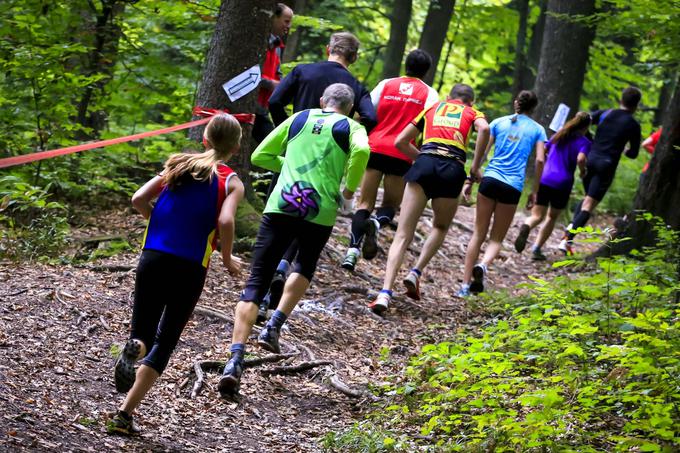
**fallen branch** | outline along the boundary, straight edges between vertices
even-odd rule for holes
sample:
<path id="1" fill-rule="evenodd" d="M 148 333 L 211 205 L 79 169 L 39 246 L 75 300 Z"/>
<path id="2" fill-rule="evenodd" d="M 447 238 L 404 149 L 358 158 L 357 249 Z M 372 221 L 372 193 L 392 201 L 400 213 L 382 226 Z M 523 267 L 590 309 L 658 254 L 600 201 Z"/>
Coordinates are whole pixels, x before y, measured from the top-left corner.
<path id="1" fill-rule="evenodd" d="M 86 268 L 90 270 L 96 272 L 127 272 L 137 268 L 136 266 L 128 265 L 98 265 L 96 266 L 91 266 Z"/>
<path id="2" fill-rule="evenodd" d="M 203 362 L 195 362 L 193 367 L 194 373 L 196 376 L 196 380 L 192 388 L 190 397 L 193 399 L 197 397 L 201 390 L 202 390 L 205 378 L 205 374 L 203 368 Z"/>
<path id="3" fill-rule="evenodd" d="M 199 305 L 197 305 L 194 310 L 194 314 L 198 314 L 222 320 L 229 323 L 234 323 L 233 318 L 226 313 L 220 310 L 207 307 Z"/>
<path id="4" fill-rule="evenodd" d="M 8 293 L 0 295 L 0 297 L 11 297 L 19 295 L 24 293 L 28 291 L 28 290 L 29 289 L 25 288 L 12 293 Z"/>
<path id="5" fill-rule="evenodd" d="M 319 360 L 315 361 L 302 362 L 296 365 L 286 366 L 280 366 L 274 367 L 267 369 L 262 370 L 262 374 L 290 374 L 302 372 L 312 369 L 319 366 L 329 365 L 333 362 L 326 360 Z"/>
<path id="6" fill-rule="evenodd" d="M 76 321 L 75 325 L 78 326 L 82 323 L 83 320 L 89 316 L 91 316 L 86 312 L 79 312 L 79 316 Z"/>
<path id="7" fill-rule="evenodd" d="M 110 330 L 109 324 L 105 320 L 103 315 L 101 315 L 99 319 L 101 324 L 104 328 L 106 330 Z"/>

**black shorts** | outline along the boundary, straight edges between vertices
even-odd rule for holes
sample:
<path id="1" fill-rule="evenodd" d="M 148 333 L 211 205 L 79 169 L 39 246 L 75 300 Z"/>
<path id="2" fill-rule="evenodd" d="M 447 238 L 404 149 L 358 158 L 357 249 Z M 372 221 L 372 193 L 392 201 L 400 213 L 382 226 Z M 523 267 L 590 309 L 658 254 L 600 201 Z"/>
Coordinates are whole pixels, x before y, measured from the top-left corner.
<path id="1" fill-rule="evenodd" d="M 297 240 L 299 247 L 293 268 L 293 272 L 299 273 L 311 281 L 320 255 L 331 234 L 332 226 L 325 226 L 312 223 L 299 218 L 283 214 L 269 213 L 263 215 L 254 248 L 254 255 L 249 277 L 244 290 L 241 295 L 240 300 L 253 302 L 259 305 L 266 294 L 280 259 L 293 241 Z"/>
<path id="2" fill-rule="evenodd" d="M 477 192 L 491 199 L 504 204 L 517 205 L 521 197 L 521 192 L 513 187 L 497 179 L 490 177 L 483 177 Z"/>
<path id="3" fill-rule="evenodd" d="M 541 206 L 552 207 L 553 209 L 562 210 L 567 206 L 571 192 L 571 187 L 567 190 L 554 188 L 540 183 L 538 194 L 537 192 L 537 199 L 536 204 Z"/>
<path id="4" fill-rule="evenodd" d="M 583 181 L 586 194 L 599 202 L 603 199 L 614 179 L 615 174 L 618 162 L 613 162 L 608 160 L 594 159 L 592 161 L 588 160 L 586 176 Z"/>
<path id="5" fill-rule="evenodd" d="M 408 161 L 378 153 L 371 152 L 368 160 L 367 167 L 374 169 L 384 174 L 399 176 L 402 176 L 410 169 L 411 165 Z"/>
<path id="6" fill-rule="evenodd" d="M 404 176 L 405 181 L 419 184 L 423 189 L 428 199 L 443 198 L 458 198 L 466 178 L 464 167 L 458 160 L 451 158 L 442 156 L 427 154 L 421 154 L 414 162 L 412 166 Z"/>

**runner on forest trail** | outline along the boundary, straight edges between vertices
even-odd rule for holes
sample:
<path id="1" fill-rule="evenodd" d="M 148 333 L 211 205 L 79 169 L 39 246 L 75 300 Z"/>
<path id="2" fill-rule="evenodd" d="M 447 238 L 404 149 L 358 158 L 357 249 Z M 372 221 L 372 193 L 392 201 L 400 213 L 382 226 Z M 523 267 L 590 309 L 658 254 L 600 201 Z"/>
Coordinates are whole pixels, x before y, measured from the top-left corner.
<path id="1" fill-rule="evenodd" d="M 421 80 L 430 68 L 433 60 L 424 50 L 416 49 L 408 54 L 405 63 L 406 76 L 387 79 L 380 82 L 371 93 L 371 98 L 377 113 L 378 123 L 369 135 L 369 143 L 371 151 L 366 171 L 362 180 L 357 210 L 353 215 L 348 249 L 342 265 L 345 269 L 354 270 L 360 255 L 369 260 L 377 254 L 377 236 L 378 230 L 391 222 L 401 201 L 405 185 L 403 177 L 410 167 L 414 156 L 408 156 L 397 149 L 394 144 L 398 134 L 421 112 L 438 101 L 438 93 Z M 374 217 L 370 215 L 374 208 L 381 179 L 384 185 L 383 200 Z M 363 240 L 363 250 L 359 250 Z"/>
<path id="2" fill-rule="evenodd" d="M 280 257 L 293 240 L 299 240 L 299 250 L 291 277 L 287 280 L 278 307 L 258 336 L 258 345 L 277 354 L 280 350 L 278 338 L 281 327 L 307 289 L 313 276 L 321 252 L 330 236 L 342 199 L 350 200 L 363 175 L 370 152 L 365 128 L 347 116 L 353 108 L 354 92 L 347 84 L 331 84 L 323 93 L 320 109 L 305 110 L 294 115 L 276 128 L 257 148 L 252 155 L 252 164 L 280 173 L 280 177 L 266 205 L 254 249 L 250 276 L 236 308 L 230 358 L 225 367 L 218 389 L 223 397 L 231 397 L 238 393 L 244 363 L 245 345 L 257 317 L 259 306 L 266 293 Z M 344 190 L 340 192 L 342 176 L 346 177 Z"/>
<path id="3" fill-rule="evenodd" d="M 515 114 L 495 119 L 490 125 L 491 137 L 486 152 L 495 144 L 493 157 L 486 168 L 478 190 L 474 231 L 467 248 L 463 283 L 456 296 L 465 297 L 472 293 L 482 292 L 484 288 L 483 281 L 488 267 L 500 251 L 503 240 L 513 219 L 524 185 L 526 165 L 532 150 L 536 149 L 534 190 L 529 198 L 528 207 L 532 208 L 535 203 L 544 163 L 546 134 L 544 128 L 529 117 L 539 102 L 533 92 L 524 90 L 520 92 L 514 102 Z M 493 217 L 493 222 L 489 239 L 482 262 L 476 264 L 482 244 L 485 240 Z M 464 189 L 464 194 L 470 196 L 473 181 L 469 181 Z M 477 172 L 482 160 L 473 162 L 470 172 Z"/>
<path id="4" fill-rule="evenodd" d="M 590 150 L 591 142 L 585 136 L 591 123 L 591 116 L 586 112 L 579 112 L 547 142 L 546 147 L 547 158 L 541 179 L 536 201 L 532 209 L 530 217 L 525 220 L 515 241 L 515 249 L 520 253 L 524 250 L 530 231 L 540 223 L 545 217 L 547 211 L 547 218 L 541 227 L 532 248 L 532 259 L 541 261 L 547 259 L 540 249 L 550 236 L 559 217 L 569 200 L 574 181 L 574 173 L 578 165 L 581 180 L 585 177 L 587 156 Z"/>
<path id="5" fill-rule="evenodd" d="M 294 14 L 292 9 L 282 3 L 278 3 L 275 8 L 271 20 L 271 32 L 268 41 L 267 49 L 261 71 L 261 79 L 259 87 L 255 121 L 252 131 L 252 136 L 258 144 L 275 128 L 269 117 L 269 100 L 272 93 L 279 83 L 282 76 L 281 68 L 280 68 L 284 46 L 283 39 L 289 32 Z"/>
<path id="6" fill-rule="evenodd" d="M 428 200 L 432 200 L 434 215 L 431 232 L 424 245 L 417 262 L 403 282 L 406 287 L 408 297 L 420 299 L 419 280 L 422 272 L 443 242 L 457 209 L 459 195 L 466 179 L 464 166 L 468 139 L 473 125 L 478 133 L 475 148 L 474 161 L 478 169 L 489 137 L 489 126 L 483 114 L 472 107 L 474 92 L 470 86 L 458 83 L 452 89 L 445 102 L 439 102 L 419 114 L 399 135 L 395 144 L 400 151 L 407 155 L 417 158 L 404 177 L 406 184 L 397 231 L 388 255 L 383 286 L 377 297 L 369 306 L 375 313 L 382 314 L 389 308 L 394 283 L 405 253 L 413 238 L 416 226 Z M 422 145 L 419 151 L 412 142 L 422 132 Z M 473 170 L 470 177 L 477 180 L 480 176 L 478 170 Z"/>
<path id="7" fill-rule="evenodd" d="M 161 174 L 151 179 L 133 195 L 132 202 L 136 210 L 149 220 L 143 243 L 143 249 L 137 269 L 132 317 L 129 338 L 115 365 L 115 384 L 118 392 L 128 392 L 116 415 L 106 424 L 108 433 L 134 434 L 139 431 L 132 419 L 133 412 L 164 370 L 202 291 L 210 258 L 219 237 L 223 263 L 229 273 L 235 275 L 239 273 L 240 261 L 231 255 L 233 241 L 236 209 L 244 194 L 244 187 L 236 174 L 224 162 L 238 151 L 241 137 L 241 128 L 237 120 L 228 114 L 214 116 L 205 128 L 204 137 L 205 152 L 198 154 L 175 154 L 168 159 Z M 134 365 L 140 359 L 141 365 L 135 374 Z M 157 198 L 155 205 L 150 202 Z"/>
<path id="8" fill-rule="evenodd" d="M 353 106 L 348 116 L 352 118 L 356 112 L 359 116 L 359 121 L 369 133 L 377 122 L 369 91 L 349 72 L 348 67 L 356 61 L 360 44 L 359 40 L 349 32 L 339 32 L 332 35 L 327 47 L 328 61 L 298 65 L 283 79 L 270 98 L 270 110 L 274 123 L 278 126 L 288 118 L 284 108 L 292 102 L 294 112 L 320 107 L 319 100 L 327 87 L 334 83 L 345 83 L 354 91 Z M 275 308 L 281 296 L 284 284 L 289 274 L 298 249 L 297 242 L 293 242 L 287 251 L 278 258 L 282 258 L 272 279 L 270 292 L 262 302 L 259 310 L 258 321 L 265 320 L 268 307 Z M 269 189 L 270 194 L 276 184 L 277 174 L 275 175 Z"/>
<path id="9" fill-rule="evenodd" d="M 571 231 L 585 226 L 597 205 L 601 202 L 613 181 L 620 158 L 626 144 L 630 144 L 625 153 L 627 157 L 634 159 L 638 156 L 641 138 L 640 126 L 633 116 L 641 99 L 642 93 L 637 87 L 629 86 L 623 90 L 618 109 L 602 110 L 593 113 L 592 120 L 597 127 L 591 150 L 589 155 L 584 183 L 586 194 L 584 199 L 578 206 L 563 238 L 558 247 L 565 255 L 573 255 L 573 239 L 576 233 Z"/>

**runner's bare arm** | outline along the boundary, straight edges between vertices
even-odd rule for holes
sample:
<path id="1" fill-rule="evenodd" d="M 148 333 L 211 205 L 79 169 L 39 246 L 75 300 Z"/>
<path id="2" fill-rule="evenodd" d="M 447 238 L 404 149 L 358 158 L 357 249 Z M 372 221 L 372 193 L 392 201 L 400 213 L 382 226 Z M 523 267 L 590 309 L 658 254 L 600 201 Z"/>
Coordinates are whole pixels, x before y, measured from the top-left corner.
<path id="1" fill-rule="evenodd" d="M 480 173 L 481 166 L 486 159 L 486 157 L 490 151 L 493 146 L 496 138 L 492 135 L 490 135 L 486 148 L 480 155 L 475 154 L 471 167 L 471 174 L 474 170 L 474 172 Z"/>
<path id="2" fill-rule="evenodd" d="M 487 149 L 487 144 L 489 143 L 490 131 L 489 125 L 485 118 L 477 118 L 474 122 L 474 126 L 477 132 L 477 136 L 475 144 L 475 148 L 472 166 L 471 165 L 470 176 L 475 182 L 479 182 L 481 179 L 481 174 L 480 169 L 481 161 Z"/>
<path id="3" fill-rule="evenodd" d="M 244 186 L 238 176 L 233 176 L 228 180 L 227 195 L 221 207 L 218 219 L 219 234 L 223 264 L 231 275 L 238 275 L 240 271 L 240 260 L 232 255 L 234 235 L 235 235 L 235 218 L 238 205 L 244 197 Z"/>
<path id="4" fill-rule="evenodd" d="M 136 191 L 132 198 L 132 205 L 146 220 L 150 217 L 153 207 L 150 202 L 159 195 L 163 187 L 163 180 L 162 176 L 155 176 Z"/>
<path id="5" fill-rule="evenodd" d="M 411 142 L 417 137 L 420 132 L 417 127 L 412 124 L 408 124 L 400 133 L 394 143 L 395 147 L 403 154 L 413 160 L 417 158 L 419 152 L 418 148 Z"/>
<path id="6" fill-rule="evenodd" d="M 535 166 L 533 188 L 532 192 L 527 202 L 527 208 L 530 209 L 535 205 L 537 196 L 544 167 L 545 161 L 545 142 L 540 140 L 536 142 L 535 149 Z"/>

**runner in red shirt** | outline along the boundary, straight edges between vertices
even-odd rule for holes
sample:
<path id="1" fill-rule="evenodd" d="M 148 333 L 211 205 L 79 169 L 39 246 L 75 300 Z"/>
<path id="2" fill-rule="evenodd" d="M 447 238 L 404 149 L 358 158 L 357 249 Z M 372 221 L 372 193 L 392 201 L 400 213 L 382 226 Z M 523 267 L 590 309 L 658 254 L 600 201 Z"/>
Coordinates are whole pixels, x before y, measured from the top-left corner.
<path id="1" fill-rule="evenodd" d="M 372 102 L 376 109 L 378 123 L 368 136 L 371 153 L 366 171 L 363 177 L 357 211 L 353 214 L 349 248 L 341 267 L 353 271 L 362 252 L 365 259 L 372 259 L 377 253 L 377 231 L 391 222 L 401 201 L 405 185 L 403 176 L 411 166 L 413 156 L 408 156 L 395 148 L 395 141 L 399 133 L 420 113 L 427 107 L 438 101 L 438 93 L 421 80 L 432 64 L 432 59 L 425 51 L 417 49 L 409 53 L 405 62 L 406 76 L 382 80 L 371 93 Z M 377 192 L 382 180 L 384 188 L 382 204 L 378 209 L 375 216 L 370 216 L 376 204 Z M 363 241 L 362 251 L 358 250 Z"/>
<path id="2" fill-rule="evenodd" d="M 458 84 L 453 87 L 446 102 L 439 102 L 422 112 L 399 134 L 395 144 L 399 150 L 417 158 L 404 177 L 406 185 L 397 232 L 389 251 L 383 286 L 377 297 L 368 307 L 380 315 L 387 310 L 392 296 L 393 285 L 407 249 L 413 238 L 417 223 L 428 201 L 432 200 L 433 217 L 432 227 L 415 266 L 404 280 L 408 297 L 420 299 L 419 280 L 422 272 L 443 242 L 457 209 L 458 199 L 466 179 L 480 180 L 481 176 L 478 170 L 474 172 L 467 179 L 464 167 L 468 139 L 474 125 L 478 133 L 475 146 L 475 162 L 481 161 L 489 139 L 489 126 L 483 113 L 471 108 L 475 93 L 469 85 Z M 420 132 L 422 136 L 422 145 L 419 150 L 412 143 Z"/>

